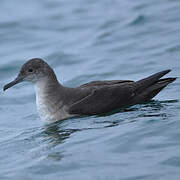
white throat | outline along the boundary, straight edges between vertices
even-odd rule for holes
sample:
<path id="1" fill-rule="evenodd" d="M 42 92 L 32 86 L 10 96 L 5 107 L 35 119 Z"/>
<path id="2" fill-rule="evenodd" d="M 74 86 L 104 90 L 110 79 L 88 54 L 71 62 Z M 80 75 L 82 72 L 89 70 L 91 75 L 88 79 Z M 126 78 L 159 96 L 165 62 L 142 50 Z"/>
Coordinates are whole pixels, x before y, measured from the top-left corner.
<path id="1" fill-rule="evenodd" d="M 45 88 L 46 82 L 45 80 L 42 80 L 35 82 L 35 87 L 36 97 L 36 101 L 37 109 L 42 120 L 47 121 L 51 121 L 52 117 L 51 116 L 50 108 L 49 110 L 46 98 L 47 94 L 46 95 Z"/>
<path id="2" fill-rule="evenodd" d="M 38 97 L 42 97 L 41 98 L 45 96 L 46 93 L 45 92 L 46 81 L 44 80 L 40 80 L 34 83 L 35 87 L 36 96 Z"/>

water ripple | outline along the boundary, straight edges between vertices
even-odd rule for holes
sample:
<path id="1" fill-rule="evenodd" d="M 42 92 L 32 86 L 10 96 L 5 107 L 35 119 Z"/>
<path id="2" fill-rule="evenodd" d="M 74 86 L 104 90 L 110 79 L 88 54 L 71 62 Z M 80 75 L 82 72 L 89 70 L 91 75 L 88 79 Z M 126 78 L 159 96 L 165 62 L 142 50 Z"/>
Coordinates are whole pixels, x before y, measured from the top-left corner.
<path id="1" fill-rule="evenodd" d="M 129 79 L 138 80 L 158 71 L 169 68 L 173 70 L 169 76 L 179 76 L 180 63 L 179 58 L 180 46 L 178 41 L 180 24 L 179 17 L 180 8 L 179 1 L 159 0 L 140 1 L 124 0 L 120 1 L 114 0 L 109 1 L 83 0 L 72 1 L 62 0 L 27 1 L 21 0 L 6 1 L 2 0 L 0 8 L 1 17 L 0 22 L 1 48 L 0 53 L 1 57 L 0 66 L 1 88 L 18 74 L 20 66 L 28 59 L 36 57 L 44 58 L 54 69 L 61 83 L 73 87 L 90 81 L 102 79 Z M 0 129 L 0 164 L 1 168 L 0 179 L 30 179 L 76 179 L 80 180 L 103 179 L 126 180 L 145 179 L 149 180 L 160 179 L 166 180 L 173 179 L 179 179 L 180 156 L 179 151 L 180 145 L 179 141 L 180 135 L 179 130 L 180 124 L 179 119 L 180 115 L 179 111 L 180 107 L 179 98 L 180 82 L 178 80 L 165 89 L 149 103 L 138 105 L 99 116 L 94 116 L 70 119 L 49 125 L 45 125 L 41 122 L 36 110 L 34 91 L 31 84 L 21 84 L 16 86 L 4 93 L 0 92 L 0 110 L 1 114 Z"/>

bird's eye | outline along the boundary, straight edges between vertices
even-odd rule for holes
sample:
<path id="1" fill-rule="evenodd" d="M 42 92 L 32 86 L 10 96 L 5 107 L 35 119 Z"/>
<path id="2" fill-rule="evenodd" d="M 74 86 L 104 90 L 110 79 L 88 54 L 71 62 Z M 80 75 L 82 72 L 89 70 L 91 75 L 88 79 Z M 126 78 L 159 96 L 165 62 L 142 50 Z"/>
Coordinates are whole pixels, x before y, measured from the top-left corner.
<path id="1" fill-rule="evenodd" d="M 33 72 L 33 69 L 28 69 L 28 72 Z"/>

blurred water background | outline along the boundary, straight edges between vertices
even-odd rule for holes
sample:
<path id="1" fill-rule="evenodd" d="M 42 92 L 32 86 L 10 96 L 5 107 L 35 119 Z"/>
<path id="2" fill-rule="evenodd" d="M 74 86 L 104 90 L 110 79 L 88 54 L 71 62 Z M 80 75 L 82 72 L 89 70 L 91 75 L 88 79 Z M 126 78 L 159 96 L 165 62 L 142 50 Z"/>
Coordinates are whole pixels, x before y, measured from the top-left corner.
<path id="1" fill-rule="evenodd" d="M 137 80 L 156 72 L 169 68 L 173 70 L 168 76 L 180 77 L 180 0 L 105 0 L 101 1 L 93 0 L 33 0 L 29 1 L 19 0 L 0 0 L 0 87 L 15 78 L 22 64 L 30 58 L 39 57 L 44 59 L 54 68 L 60 82 L 67 86 L 76 86 L 93 80 L 116 79 L 130 79 Z M 109 116 L 77 118 L 66 120 L 55 124 L 45 125 L 41 121 L 36 110 L 34 89 L 31 84 L 23 83 L 10 89 L 5 93 L 0 93 L 0 180 L 6 180 L 10 179 L 17 180 L 47 180 L 51 179 L 58 180 L 107 180 L 111 179 L 116 180 L 179 180 L 180 174 L 180 80 L 170 85 L 157 96 L 154 101 L 147 104 L 134 106 L 124 111 Z"/>

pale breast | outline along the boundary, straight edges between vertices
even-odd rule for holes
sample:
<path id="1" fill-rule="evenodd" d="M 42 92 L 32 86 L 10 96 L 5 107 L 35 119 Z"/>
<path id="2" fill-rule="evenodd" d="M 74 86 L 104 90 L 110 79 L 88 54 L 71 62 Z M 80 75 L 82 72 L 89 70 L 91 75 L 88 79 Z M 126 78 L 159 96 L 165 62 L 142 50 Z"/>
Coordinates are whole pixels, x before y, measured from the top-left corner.
<path id="1" fill-rule="evenodd" d="M 67 111 L 67 110 L 66 106 L 61 106 L 63 107 L 59 108 L 54 107 L 53 103 L 48 102 L 48 101 L 41 96 L 36 95 L 36 102 L 38 111 L 40 116 L 43 121 L 50 122 L 54 122 L 64 119 L 71 117 L 73 117 L 76 115 L 69 114 Z"/>
<path id="2" fill-rule="evenodd" d="M 37 109 L 42 120 L 47 121 L 51 121 L 51 119 L 53 119 L 52 113 L 48 110 L 48 106 L 46 104 L 44 100 L 41 96 L 36 95 L 36 101 Z"/>
<path id="3" fill-rule="evenodd" d="M 42 120 L 46 122 L 53 122 L 64 119 L 71 117 L 75 116 L 74 115 L 70 115 L 67 110 L 66 106 L 62 105 L 64 104 L 60 102 L 55 102 L 50 98 L 51 96 L 45 92 L 44 88 L 44 82 L 39 82 L 35 84 L 36 99 L 37 109 Z"/>

